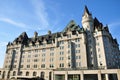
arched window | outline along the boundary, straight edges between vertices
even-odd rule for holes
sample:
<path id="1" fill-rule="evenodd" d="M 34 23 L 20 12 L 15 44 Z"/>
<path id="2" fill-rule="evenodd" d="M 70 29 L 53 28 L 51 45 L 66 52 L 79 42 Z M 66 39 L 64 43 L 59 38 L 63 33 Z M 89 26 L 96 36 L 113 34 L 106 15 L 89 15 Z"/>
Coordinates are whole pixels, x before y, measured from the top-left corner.
<path id="1" fill-rule="evenodd" d="M 21 72 L 20 70 L 19 75 L 22 75 L 22 71 Z"/>
<path id="2" fill-rule="evenodd" d="M 5 71 L 3 71 L 2 78 L 3 80 L 5 77 Z"/>
<path id="3" fill-rule="evenodd" d="M 29 76 L 29 72 L 26 72 L 26 76 Z"/>
<path id="4" fill-rule="evenodd" d="M 45 72 L 41 72 L 41 78 L 44 78 L 45 74 Z"/>
<path id="5" fill-rule="evenodd" d="M 10 70 L 7 75 L 8 80 L 10 77 Z"/>
<path id="6" fill-rule="evenodd" d="M 0 70 L 0 74 L 1 76 L 1 72 Z"/>
<path id="7" fill-rule="evenodd" d="M 33 72 L 33 76 L 36 76 L 38 74 L 35 72 Z"/>
<path id="8" fill-rule="evenodd" d="M 13 74 L 14 77 L 16 75 L 16 71 L 14 71 Z"/>
<path id="9" fill-rule="evenodd" d="M 49 80 L 51 80 L 52 74 L 52 72 L 49 72 Z"/>

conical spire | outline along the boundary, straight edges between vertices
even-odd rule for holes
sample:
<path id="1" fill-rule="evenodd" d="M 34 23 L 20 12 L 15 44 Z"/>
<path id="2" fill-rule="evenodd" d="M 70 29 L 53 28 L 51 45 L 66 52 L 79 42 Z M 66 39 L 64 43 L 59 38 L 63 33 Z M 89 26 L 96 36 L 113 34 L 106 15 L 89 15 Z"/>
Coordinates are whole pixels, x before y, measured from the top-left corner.
<path id="1" fill-rule="evenodd" d="M 88 9 L 86 5 L 85 6 L 83 17 L 87 12 L 88 15 L 92 15 L 91 14 Z"/>

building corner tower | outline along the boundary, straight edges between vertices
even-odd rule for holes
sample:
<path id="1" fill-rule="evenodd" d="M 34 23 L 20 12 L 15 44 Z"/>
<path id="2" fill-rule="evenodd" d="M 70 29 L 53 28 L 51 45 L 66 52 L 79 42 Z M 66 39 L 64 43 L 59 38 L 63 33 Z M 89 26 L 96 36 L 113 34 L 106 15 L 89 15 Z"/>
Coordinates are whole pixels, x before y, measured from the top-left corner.
<path id="1" fill-rule="evenodd" d="M 87 58 L 88 68 L 93 68 L 97 67 L 97 61 L 96 54 L 95 45 L 94 34 L 93 36 L 94 30 L 94 20 L 91 13 L 89 11 L 87 7 L 88 6 L 85 6 L 84 13 L 82 17 L 82 24 L 84 31 L 85 29 L 86 34 L 86 38 L 87 46 L 86 44 L 87 48 L 86 50 L 87 52 Z"/>

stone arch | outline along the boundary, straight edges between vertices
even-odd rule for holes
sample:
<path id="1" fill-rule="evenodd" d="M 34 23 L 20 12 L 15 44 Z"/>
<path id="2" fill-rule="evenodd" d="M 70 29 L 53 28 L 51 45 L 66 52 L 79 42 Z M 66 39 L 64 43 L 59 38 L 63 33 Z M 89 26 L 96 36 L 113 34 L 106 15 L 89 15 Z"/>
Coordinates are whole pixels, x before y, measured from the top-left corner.
<path id="1" fill-rule="evenodd" d="M 27 76 L 29 76 L 29 72 L 27 70 L 26 75 Z"/>
<path id="2" fill-rule="evenodd" d="M 8 71 L 7 77 L 9 80 L 10 76 L 10 71 Z"/>
<path id="3" fill-rule="evenodd" d="M 19 75 L 21 75 L 22 77 L 23 72 L 21 71 L 20 70 Z"/>
<path id="4" fill-rule="evenodd" d="M 46 73 L 42 71 L 40 77 L 44 79 L 45 74 Z"/>
<path id="5" fill-rule="evenodd" d="M 1 76 L 1 72 L 0 70 L 0 74 Z"/>
<path id="6" fill-rule="evenodd" d="M 38 73 L 34 71 L 33 74 L 33 76 L 36 76 L 37 74 Z"/>
<path id="7" fill-rule="evenodd" d="M 53 80 L 51 79 L 52 77 L 52 72 L 49 72 L 49 80 Z"/>
<path id="8" fill-rule="evenodd" d="M 5 71 L 3 71 L 2 78 L 3 80 L 5 77 Z"/>
<path id="9" fill-rule="evenodd" d="M 13 71 L 13 76 L 16 76 L 16 71 Z"/>

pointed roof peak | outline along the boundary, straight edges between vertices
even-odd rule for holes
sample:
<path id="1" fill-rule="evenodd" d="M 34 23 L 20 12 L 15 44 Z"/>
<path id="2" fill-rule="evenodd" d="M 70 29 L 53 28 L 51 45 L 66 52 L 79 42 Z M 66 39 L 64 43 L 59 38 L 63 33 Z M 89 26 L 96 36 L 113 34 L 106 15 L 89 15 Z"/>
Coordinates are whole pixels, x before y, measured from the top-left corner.
<path id="1" fill-rule="evenodd" d="M 91 14 L 88 9 L 86 5 L 85 5 L 83 17 L 87 12 L 88 15 L 92 15 Z"/>

